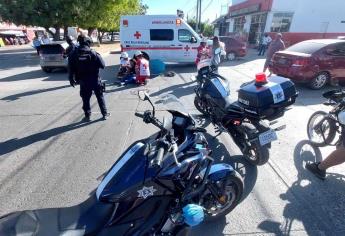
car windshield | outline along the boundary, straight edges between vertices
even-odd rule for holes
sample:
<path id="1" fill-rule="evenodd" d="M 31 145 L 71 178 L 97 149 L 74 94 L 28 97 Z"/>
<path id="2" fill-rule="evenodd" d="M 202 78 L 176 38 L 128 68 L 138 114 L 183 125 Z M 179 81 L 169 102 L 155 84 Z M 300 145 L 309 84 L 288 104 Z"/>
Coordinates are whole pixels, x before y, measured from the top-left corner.
<path id="1" fill-rule="evenodd" d="M 306 42 L 301 42 L 294 45 L 286 49 L 286 51 L 296 52 L 308 54 L 311 54 L 319 50 L 325 46 L 325 44 L 314 42 L 310 42 L 304 41 Z"/>

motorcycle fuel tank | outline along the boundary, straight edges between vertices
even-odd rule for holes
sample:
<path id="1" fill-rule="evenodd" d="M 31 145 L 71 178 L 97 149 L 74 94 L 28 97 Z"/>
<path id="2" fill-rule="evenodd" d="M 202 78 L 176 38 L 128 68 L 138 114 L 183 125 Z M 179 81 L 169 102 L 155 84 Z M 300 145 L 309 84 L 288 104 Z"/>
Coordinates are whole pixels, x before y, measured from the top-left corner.
<path id="1" fill-rule="evenodd" d="M 98 200 L 105 202 L 117 202 L 130 193 L 131 189 L 136 188 L 142 186 L 145 179 L 145 173 L 147 162 L 147 157 L 144 153 L 145 149 L 145 144 L 142 142 L 136 142 L 128 148 L 108 172 L 98 187 L 96 193 Z"/>
<path id="2" fill-rule="evenodd" d="M 230 98 L 230 90 L 228 81 L 226 79 L 222 78 L 218 75 L 216 77 L 216 75 L 210 78 L 211 79 L 206 80 L 202 88 L 202 92 L 206 95 L 210 97 L 219 107 L 224 108 L 225 108 L 231 103 Z"/>

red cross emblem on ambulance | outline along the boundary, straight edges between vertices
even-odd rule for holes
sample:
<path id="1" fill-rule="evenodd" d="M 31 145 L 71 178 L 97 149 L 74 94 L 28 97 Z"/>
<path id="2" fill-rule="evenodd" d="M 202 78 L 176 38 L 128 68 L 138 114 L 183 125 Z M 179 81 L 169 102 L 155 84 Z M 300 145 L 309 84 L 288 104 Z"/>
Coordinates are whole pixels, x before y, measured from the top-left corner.
<path id="1" fill-rule="evenodd" d="M 139 39 L 142 35 L 141 36 L 140 32 L 136 31 L 136 34 L 135 32 L 134 37 L 136 37 L 136 39 Z"/>
<path id="2" fill-rule="evenodd" d="M 184 48 L 187 52 L 190 48 L 187 44 Z"/>

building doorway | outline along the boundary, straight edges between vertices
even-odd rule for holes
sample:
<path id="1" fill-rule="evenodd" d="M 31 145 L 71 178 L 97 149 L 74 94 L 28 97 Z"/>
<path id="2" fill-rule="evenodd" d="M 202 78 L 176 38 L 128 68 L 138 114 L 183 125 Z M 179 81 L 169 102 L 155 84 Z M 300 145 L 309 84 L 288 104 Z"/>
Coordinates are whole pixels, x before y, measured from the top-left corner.
<path id="1" fill-rule="evenodd" d="M 252 15 L 251 19 L 251 23 L 250 28 L 248 40 L 249 44 L 259 45 L 262 35 L 264 33 L 266 22 L 267 13 L 263 13 L 261 14 Z"/>

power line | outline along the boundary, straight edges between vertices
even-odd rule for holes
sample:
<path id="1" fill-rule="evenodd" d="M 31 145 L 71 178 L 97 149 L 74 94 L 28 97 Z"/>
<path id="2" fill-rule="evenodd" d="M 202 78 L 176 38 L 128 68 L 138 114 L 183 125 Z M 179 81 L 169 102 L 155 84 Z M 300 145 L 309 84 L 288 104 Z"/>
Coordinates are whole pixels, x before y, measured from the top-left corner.
<path id="1" fill-rule="evenodd" d="M 208 8 L 209 8 L 212 3 L 212 0 L 210 0 L 207 5 L 202 12 L 203 15 Z"/>

